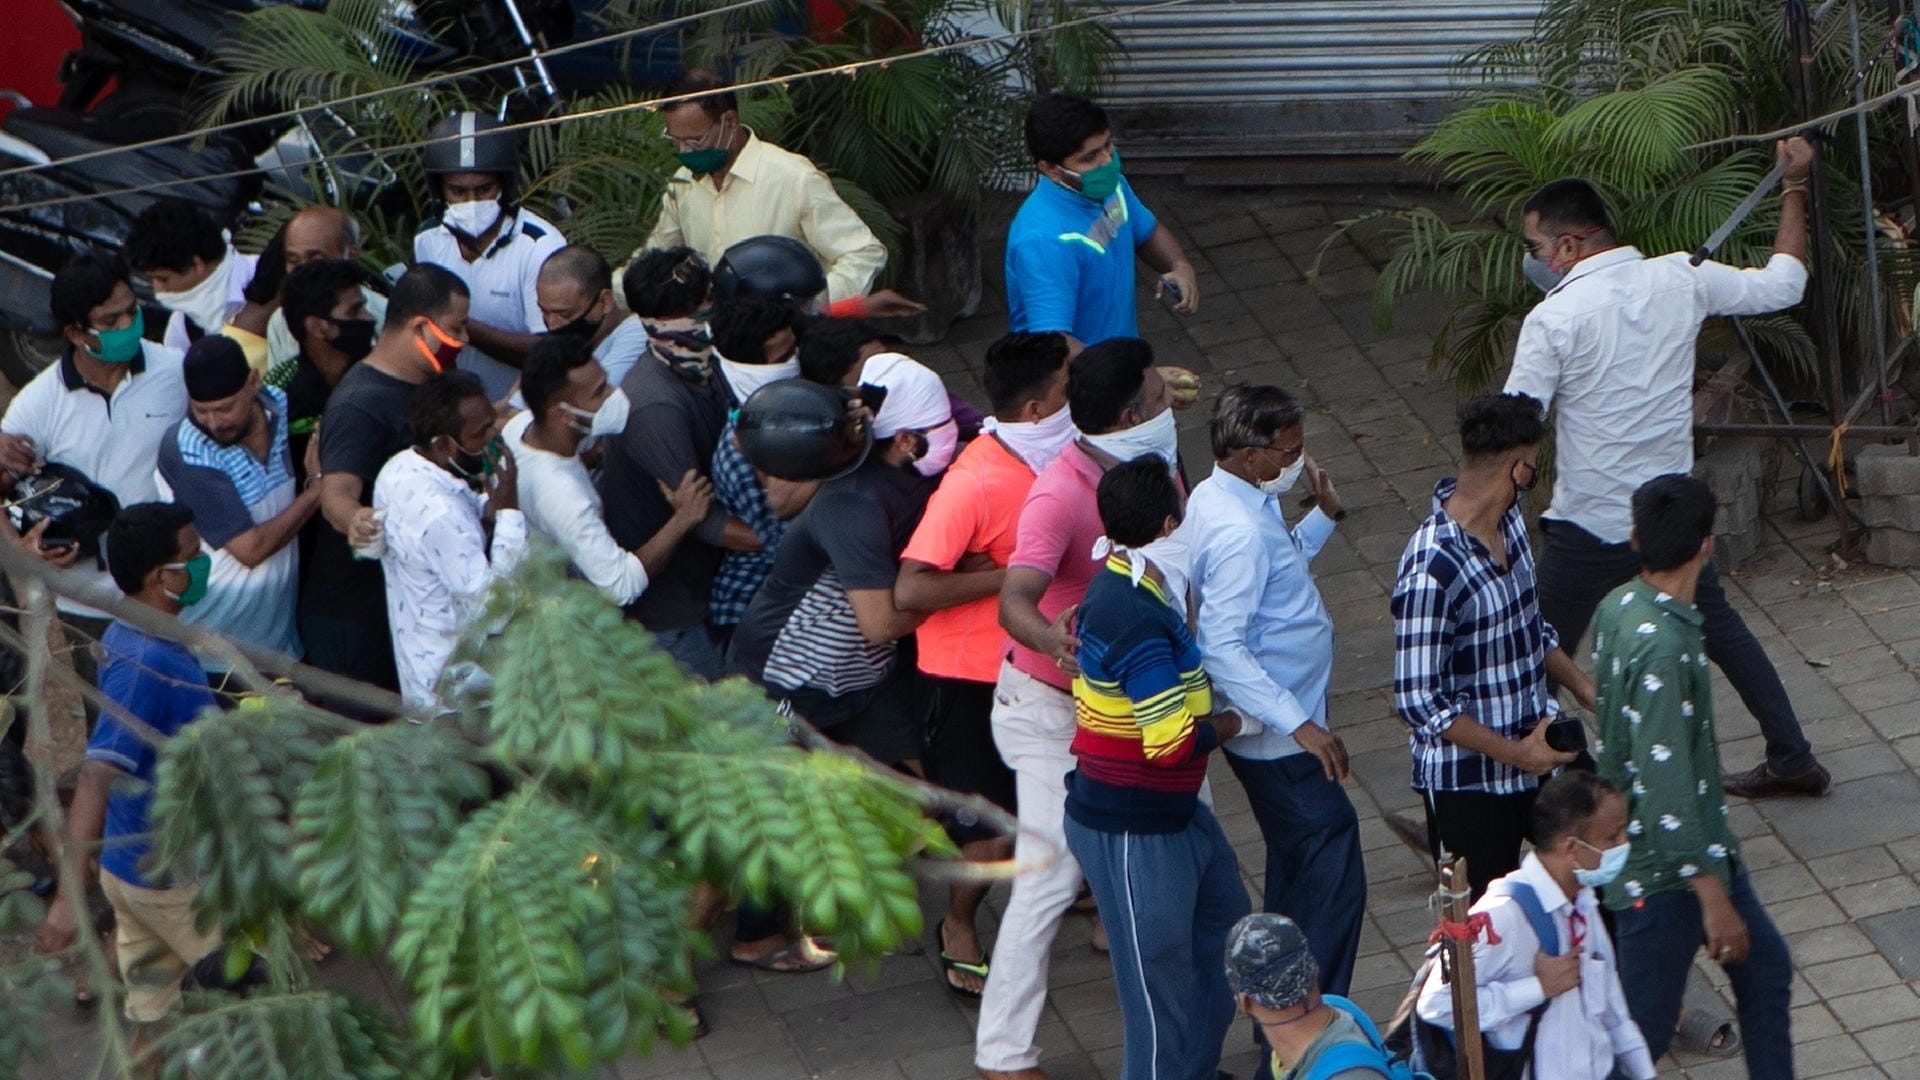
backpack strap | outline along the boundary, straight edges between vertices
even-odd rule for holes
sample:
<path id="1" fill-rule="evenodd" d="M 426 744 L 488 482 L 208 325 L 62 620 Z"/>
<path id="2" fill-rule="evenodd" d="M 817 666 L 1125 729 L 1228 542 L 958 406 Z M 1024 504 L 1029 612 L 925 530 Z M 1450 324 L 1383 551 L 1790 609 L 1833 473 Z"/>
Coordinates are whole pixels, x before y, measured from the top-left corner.
<path id="1" fill-rule="evenodd" d="M 1543 951 L 1550 956 L 1560 956 L 1560 933 L 1550 914 L 1544 909 L 1535 890 L 1529 885 L 1503 878 L 1491 883 L 1487 892 L 1497 895 L 1503 895 L 1512 900 L 1519 906 L 1534 931 Z"/>
<path id="2" fill-rule="evenodd" d="M 1363 1070 L 1375 1073 L 1390 1080 L 1394 1080 L 1395 1072 L 1384 1052 L 1347 1041 L 1330 1046 L 1315 1059 L 1311 1072 L 1298 1080 L 1325 1080 L 1351 1070 Z"/>

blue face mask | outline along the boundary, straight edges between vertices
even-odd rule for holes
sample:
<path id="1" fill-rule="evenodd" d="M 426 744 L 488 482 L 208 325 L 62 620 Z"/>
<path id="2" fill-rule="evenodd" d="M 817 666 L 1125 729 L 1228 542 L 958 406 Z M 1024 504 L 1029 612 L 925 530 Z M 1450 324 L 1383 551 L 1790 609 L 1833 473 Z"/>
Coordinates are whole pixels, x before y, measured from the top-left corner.
<path id="1" fill-rule="evenodd" d="M 1599 854 L 1601 858 L 1599 866 L 1593 869 L 1574 867 L 1575 878 L 1581 885 L 1593 888 L 1602 887 L 1614 881 L 1624 869 L 1631 851 L 1631 843 L 1627 842 L 1603 850 L 1575 837 L 1580 845 Z"/>

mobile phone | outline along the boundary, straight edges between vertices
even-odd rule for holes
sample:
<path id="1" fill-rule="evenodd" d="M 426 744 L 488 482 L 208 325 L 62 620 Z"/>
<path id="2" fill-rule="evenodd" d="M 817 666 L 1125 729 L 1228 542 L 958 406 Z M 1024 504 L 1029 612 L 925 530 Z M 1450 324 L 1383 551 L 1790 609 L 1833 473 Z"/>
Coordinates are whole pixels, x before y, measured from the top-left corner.
<path id="1" fill-rule="evenodd" d="M 1163 297 L 1167 298 L 1172 304 L 1177 304 L 1183 301 L 1184 297 L 1183 291 L 1177 282 L 1170 277 L 1161 277 L 1159 281 Z"/>
<path id="2" fill-rule="evenodd" d="M 39 546 L 42 551 L 52 553 L 65 553 L 77 549 L 77 541 L 69 540 L 60 540 L 42 541 Z"/>

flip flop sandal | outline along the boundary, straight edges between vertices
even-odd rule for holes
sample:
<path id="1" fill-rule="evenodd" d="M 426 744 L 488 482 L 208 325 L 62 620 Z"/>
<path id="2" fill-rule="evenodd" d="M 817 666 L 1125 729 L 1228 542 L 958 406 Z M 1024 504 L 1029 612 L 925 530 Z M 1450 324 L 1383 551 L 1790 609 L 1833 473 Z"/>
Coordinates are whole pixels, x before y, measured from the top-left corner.
<path id="1" fill-rule="evenodd" d="M 816 972 L 831 967 L 838 962 L 838 956 L 828 950 L 820 950 L 818 955 L 806 960 L 806 950 L 810 942 L 808 938 L 801 937 L 784 947 L 774 950 L 755 958 L 747 959 L 729 955 L 730 962 L 764 971 L 787 974 L 802 974 Z M 786 966 L 797 960 L 797 966 Z"/>
<path id="2" fill-rule="evenodd" d="M 706 1037 L 712 1031 L 709 1022 L 699 1004 L 698 998 L 691 996 L 681 1001 L 669 1000 L 669 1007 L 678 1011 L 692 1032 L 692 1039 L 697 1041 Z M 665 1028 L 663 1024 L 662 1029 L 664 1034 Z"/>
<path id="3" fill-rule="evenodd" d="M 1694 1009 L 1684 1009 L 1680 1015 L 1674 1037 L 1675 1046 L 1686 1051 L 1712 1057 L 1730 1057 L 1741 1052 L 1742 1040 L 1733 1019 Z"/>
<path id="4" fill-rule="evenodd" d="M 964 961 L 949 955 L 946 948 L 943 919 L 936 924 L 936 936 L 939 947 L 939 958 L 942 970 L 942 981 L 950 991 L 964 998 L 979 999 L 983 992 L 955 983 L 950 976 L 953 971 L 976 976 L 984 983 L 990 973 L 990 955 L 983 949 L 981 959 L 976 962 Z"/>

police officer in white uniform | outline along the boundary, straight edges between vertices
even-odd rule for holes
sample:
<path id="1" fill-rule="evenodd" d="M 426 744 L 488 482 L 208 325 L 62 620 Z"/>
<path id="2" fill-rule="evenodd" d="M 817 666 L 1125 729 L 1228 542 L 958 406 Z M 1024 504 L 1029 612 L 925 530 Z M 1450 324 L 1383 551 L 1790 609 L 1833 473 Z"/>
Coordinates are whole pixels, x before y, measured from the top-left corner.
<path id="1" fill-rule="evenodd" d="M 430 143 L 422 148 L 422 161 L 434 197 L 444 206 L 439 218 L 429 220 L 414 237 L 414 261 L 437 263 L 462 278 L 471 292 L 470 343 L 460 356 L 459 366 L 479 375 L 490 397 L 497 401 L 510 393 L 526 354 L 546 327 L 536 298 L 536 280 L 543 262 L 567 243 L 558 228 L 517 204 L 518 143 L 513 133 L 495 131 L 500 122 L 473 111 L 440 118 L 429 130 Z"/>

